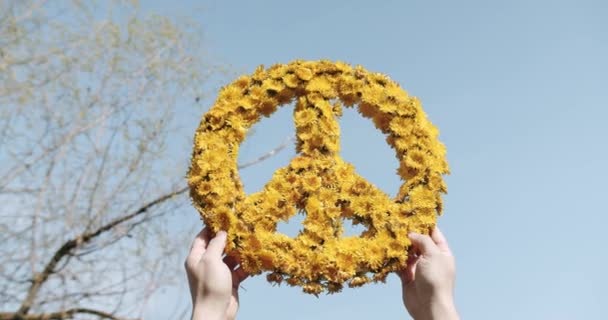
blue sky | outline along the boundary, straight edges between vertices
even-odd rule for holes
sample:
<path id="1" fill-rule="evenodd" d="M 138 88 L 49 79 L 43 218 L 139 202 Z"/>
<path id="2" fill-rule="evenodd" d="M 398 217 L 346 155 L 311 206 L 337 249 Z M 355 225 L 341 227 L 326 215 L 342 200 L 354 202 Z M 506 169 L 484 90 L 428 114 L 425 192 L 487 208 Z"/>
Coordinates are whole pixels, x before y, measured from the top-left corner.
<path id="1" fill-rule="evenodd" d="M 441 131 L 440 139 L 446 144 L 452 173 L 448 178 L 445 215 L 438 220 L 456 254 L 458 270 L 456 300 L 463 319 L 600 319 L 605 317 L 608 256 L 607 210 L 605 206 L 608 156 L 608 124 L 608 1 L 277 1 L 142 1 L 142 9 L 169 15 L 193 17 L 203 25 L 210 58 L 228 65 L 237 73 L 251 73 L 258 64 L 267 65 L 299 59 L 321 59 L 341 60 L 389 75 L 411 94 L 420 98 L 430 119 Z M 245 281 L 239 319 L 408 319 L 401 301 L 398 279 L 392 276 L 387 283 L 316 298 L 301 294 L 299 288 L 273 287 L 259 277 Z M 343 158 L 355 164 L 358 172 L 392 195 L 400 184 L 393 170 L 398 166 L 393 153 L 370 123 L 351 111 L 341 119 Z M 244 143 L 240 157 L 244 162 L 273 148 L 294 132 L 289 106 L 255 126 L 255 134 Z M 287 164 L 293 155 L 293 148 L 241 174 L 248 192 L 260 189 L 275 169 Z M 192 135 L 199 119 L 183 116 L 185 132 Z M 191 209 L 194 219 L 183 223 L 196 223 L 196 213 Z M 297 228 L 295 223 L 286 228 Z"/>

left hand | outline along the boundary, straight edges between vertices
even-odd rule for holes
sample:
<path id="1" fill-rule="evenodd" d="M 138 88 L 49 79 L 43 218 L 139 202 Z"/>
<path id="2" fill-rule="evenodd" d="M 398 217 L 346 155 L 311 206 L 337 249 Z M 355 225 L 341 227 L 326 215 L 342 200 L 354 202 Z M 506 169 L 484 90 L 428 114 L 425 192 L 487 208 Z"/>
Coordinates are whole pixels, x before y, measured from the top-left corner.
<path id="1" fill-rule="evenodd" d="M 205 227 L 194 240 L 189 254 L 185 263 L 193 305 L 193 312 L 192 319 L 231 319 L 235 319 L 239 304 L 238 289 L 241 282 L 248 276 L 241 267 L 235 268 L 240 262 L 234 257 L 230 256 L 222 257 L 226 242 L 226 232 L 220 230 L 214 238 L 210 239 L 210 230 Z"/>

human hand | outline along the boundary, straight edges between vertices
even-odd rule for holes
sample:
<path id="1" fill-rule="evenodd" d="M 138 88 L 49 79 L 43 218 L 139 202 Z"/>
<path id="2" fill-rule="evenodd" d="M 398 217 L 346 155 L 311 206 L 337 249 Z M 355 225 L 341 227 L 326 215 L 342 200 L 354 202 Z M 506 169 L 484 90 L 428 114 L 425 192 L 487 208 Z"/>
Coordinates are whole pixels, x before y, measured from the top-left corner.
<path id="1" fill-rule="evenodd" d="M 459 319 L 453 300 L 453 293 L 455 277 L 455 260 L 450 250 L 446 238 L 436 226 L 430 236 L 413 233 L 409 235 L 412 245 L 412 250 L 410 250 L 407 268 L 399 273 L 402 283 L 403 302 L 410 315 L 416 320 Z"/>
<path id="2" fill-rule="evenodd" d="M 235 268 L 240 262 L 234 257 L 228 256 L 222 258 L 227 236 L 224 231 L 219 231 L 214 238 L 210 239 L 210 232 L 206 227 L 195 238 L 185 264 L 193 305 L 192 320 L 206 319 L 229 320 L 235 319 L 239 304 L 238 290 L 240 283 L 248 276 L 241 267 Z"/>

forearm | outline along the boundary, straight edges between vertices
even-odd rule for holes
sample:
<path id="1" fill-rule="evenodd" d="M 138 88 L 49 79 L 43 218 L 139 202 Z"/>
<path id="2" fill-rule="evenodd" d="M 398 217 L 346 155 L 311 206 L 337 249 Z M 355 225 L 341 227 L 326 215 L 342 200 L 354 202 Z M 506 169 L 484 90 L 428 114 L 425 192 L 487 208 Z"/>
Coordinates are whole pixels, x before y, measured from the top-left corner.
<path id="1" fill-rule="evenodd" d="M 460 319 L 453 300 L 450 296 L 445 298 L 438 298 L 431 301 L 426 306 L 414 320 L 458 320 Z"/>
<path id="2" fill-rule="evenodd" d="M 226 306 L 215 304 L 206 303 L 202 303 L 197 305 L 193 309 L 192 316 L 192 320 L 226 320 Z"/>

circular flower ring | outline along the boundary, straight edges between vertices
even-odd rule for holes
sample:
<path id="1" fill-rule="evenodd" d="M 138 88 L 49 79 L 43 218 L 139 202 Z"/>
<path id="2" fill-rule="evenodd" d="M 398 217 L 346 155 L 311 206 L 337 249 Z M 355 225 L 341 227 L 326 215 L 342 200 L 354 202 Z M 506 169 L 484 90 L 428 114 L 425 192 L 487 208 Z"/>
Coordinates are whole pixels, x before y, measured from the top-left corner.
<path id="1" fill-rule="evenodd" d="M 242 269 L 254 275 L 268 270 L 267 280 L 303 287 L 304 292 L 318 294 L 324 291 L 339 292 L 345 283 L 354 288 L 371 281 L 384 281 L 388 274 L 406 266 L 409 232 L 429 233 L 442 209 L 441 193 L 447 192 L 442 175 L 448 173 L 444 146 L 437 139 L 438 131 L 427 119 L 418 100 L 409 96 L 394 82 L 382 74 L 368 72 L 360 66 L 352 67 L 345 63 L 325 61 L 295 61 L 286 65 L 278 64 L 266 69 L 259 67 L 251 76 L 243 76 L 221 90 L 214 106 L 205 114 L 195 135 L 192 160 L 188 178 L 193 204 L 213 233 L 223 229 L 228 232 L 227 254 L 239 255 Z M 290 103 L 296 99 L 294 114 L 298 154 L 289 165 L 276 171 L 271 179 L 261 191 L 247 196 L 240 181 L 237 163 L 238 149 L 248 130 L 262 115 L 269 116 L 281 105 Z M 336 117 L 341 115 L 342 105 L 349 107 L 356 105 L 362 115 L 372 119 L 376 127 L 387 135 L 387 141 L 395 150 L 400 165 L 397 171 L 403 181 L 397 196 L 393 199 L 357 174 L 353 166 L 343 161 L 339 155 L 339 127 Z M 276 232 L 277 222 L 287 220 L 299 212 L 306 215 L 301 232 L 295 238 Z M 343 236 L 343 219 L 350 219 L 355 224 L 361 224 L 367 228 L 360 236 Z"/>

